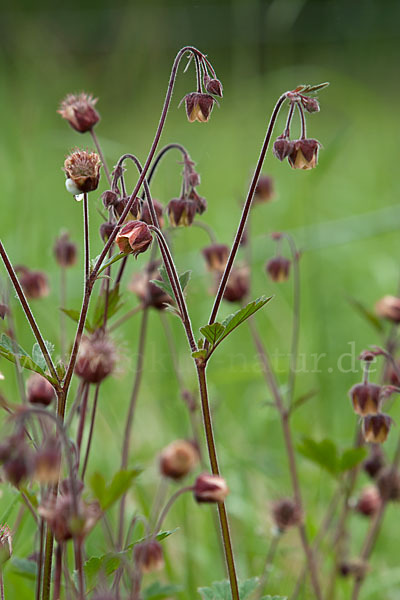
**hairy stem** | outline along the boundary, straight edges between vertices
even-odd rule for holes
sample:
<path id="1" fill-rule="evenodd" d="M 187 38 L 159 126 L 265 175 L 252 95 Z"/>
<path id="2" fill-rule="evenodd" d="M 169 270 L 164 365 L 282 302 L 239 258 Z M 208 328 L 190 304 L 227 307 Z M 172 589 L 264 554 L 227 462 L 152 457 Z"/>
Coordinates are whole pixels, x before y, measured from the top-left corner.
<path id="1" fill-rule="evenodd" d="M 90 131 L 91 136 L 95 145 L 97 151 L 101 160 L 108 183 L 111 187 L 111 178 L 109 169 L 97 137 L 93 128 Z"/>
<path id="2" fill-rule="evenodd" d="M 91 416 L 90 427 L 87 444 L 82 470 L 81 477 L 82 481 L 84 481 L 85 476 L 89 458 L 94 429 L 95 420 L 97 411 L 98 398 L 99 396 L 100 384 L 97 384 L 94 395 L 93 406 Z"/>

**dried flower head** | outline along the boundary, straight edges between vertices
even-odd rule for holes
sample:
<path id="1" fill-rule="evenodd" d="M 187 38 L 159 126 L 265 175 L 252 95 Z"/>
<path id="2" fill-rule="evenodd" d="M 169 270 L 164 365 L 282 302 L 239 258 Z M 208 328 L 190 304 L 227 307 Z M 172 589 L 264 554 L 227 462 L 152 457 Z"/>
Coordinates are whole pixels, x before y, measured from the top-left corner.
<path id="1" fill-rule="evenodd" d="M 77 248 L 76 244 L 69 239 L 69 233 L 64 232 L 57 239 L 54 246 L 54 253 L 57 263 L 62 267 L 68 267 L 72 266 L 76 263 L 77 257 Z"/>
<path id="2" fill-rule="evenodd" d="M 380 414 L 375 414 L 369 415 L 364 417 L 362 424 L 362 430 L 364 438 L 366 442 L 377 443 L 381 443 L 385 442 L 387 438 L 392 424 L 392 420 L 390 416 L 382 413 Z"/>
<path id="3" fill-rule="evenodd" d="M 400 501 L 400 475 L 398 471 L 391 466 L 385 468 L 380 471 L 376 482 L 381 496 L 384 501 Z"/>
<path id="4" fill-rule="evenodd" d="M 288 528 L 300 525 L 303 519 L 303 514 L 296 502 L 289 498 L 284 498 L 279 500 L 272 505 L 272 516 L 274 523 L 279 531 L 282 532 L 286 531 Z"/>
<path id="5" fill-rule="evenodd" d="M 238 267 L 233 267 L 226 286 L 223 297 L 226 301 L 233 302 L 239 302 L 244 299 L 247 295 L 249 291 L 250 281 L 250 275 L 249 270 L 247 266 L 242 266 Z"/>
<path id="6" fill-rule="evenodd" d="M 213 97 L 209 94 L 197 92 L 192 92 L 185 96 L 186 111 L 189 122 L 193 122 L 197 120 L 199 122 L 206 122 L 208 121 L 214 105 L 215 101 Z"/>
<path id="7" fill-rule="evenodd" d="M 32 404 L 37 404 L 47 406 L 55 399 L 55 392 L 53 387 L 49 381 L 44 377 L 37 373 L 32 373 L 28 379 L 26 384 L 27 392 L 27 400 Z"/>
<path id="8" fill-rule="evenodd" d="M 268 203 L 273 199 L 275 195 L 274 190 L 274 181 L 272 177 L 265 175 L 261 175 L 258 180 L 254 193 L 254 199 L 253 203 L 256 204 Z"/>
<path id="9" fill-rule="evenodd" d="M 83 336 L 79 349 L 75 369 L 76 374 L 88 383 L 99 383 L 102 381 L 114 371 L 117 358 L 115 346 L 111 339 L 101 332 L 97 332 L 89 336 Z"/>
<path id="10" fill-rule="evenodd" d="M 207 247 L 202 250 L 202 253 L 206 261 L 208 269 L 212 271 L 220 272 L 224 270 L 229 256 L 229 249 L 228 245 L 215 243 Z"/>
<path id="11" fill-rule="evenodd" d="M 266 267 L 266 271 L 272 281 L 277 282 L 284 282 L 288 280 L 290 271 L 291 261 L 283 256 L 275 256 L 267 262 Z"/>
<path id="12" fill-rule="evenodd" d="M 130 221 L 123 226 L 117 235 L 115 241 L 121 252 L 126 253 L 130 252 L 136 257 L 147 250 L 151 244 L 153 239 L 148 225 L 142 221 Z"/>
<path id="13" fill-rule="evenodd" d="M 370 517 L 376 514 L 381 507 L 382 501 L 380 493 L 377 487 L 373 485 L 365 486 L 359 497 L 355 508 L 357 512 L 365 516 Z"/>
<path id="14" fill-rule="evenodd" d="M 380 410 L 382 401 L 381 394 L 381 386 L 371 383 L 362 383 L 354 385 L 350 390 L 349 395 L 355 412 L 361 416 L 380 413 Z"/>
<path id="15" fill-rule="evenodd" d="M 69 192 L 75 195 L 86 193 L 96 190 L 98 186 L 100 175 L 100 170 L 101 162 L 99 156 L 94 152 L 90 152 L 83 150 L 77 149 L 69 155 L 68 155 L 64 163 L 64 170 L 67 178 L 66 183 L 66 187 Z"/>
<path id="16" fill-rule="evenodd" d="M 48 280 L 46 274 L 41 271 L 32 271 L 24 266 L 16 266 L 15 270 L 19 276 L 19 280 L 25 294 L 28 299 L 39 299 L 48 296 L 49 290 Z"/>
<path id="17" fill-rule="evenodd" d="M 192 471 L 199 461 L 199 453 L 194 443 L 186 440 L 176 440 L 163 449 L 160 455 L 160 472 L 166 477 L 176 480 L 180 480 Z"/>
<path id="18" fill-rule="evenodd" d="M 378 316 L 386 319 L 391 321 L 395 323 L 400 323 L 400 298 L 390 295 L 386 295 L 376 303 L 375 307 L 375 311 Z"/>
<path id="19" fill-rule="evenodd" d="M 162 546 L 155 540 L 150 540 L 139 543 L 134 546 L 134 555 L 135 563 L 142 573 L 147 573 L 161 570 L 164 566 L 164 562 Z"/>
<path id="20" fill-rule="evenodd" d="M 100 117 L 98 113 L 94 108 L 98 98 L 93 98 L 93 96 L 83 92 L 79 94 L 68 94 L 62 102 L 58 111 L 57 111 L 64 119 L 68 121 L 72 128 L 81 133 L 84 133 L 91 130 L 94 126 L 99 121 Z"/>
<path id="21" fill-rule="evenodd" d="M 197 477 L 193 488 L 195 500 L 200 503 L 206 503 L 223 502 L 229 493 L 229 489 L 225 480 L 220 476 L 204 473 Z"/>
<path id="22" fill-rule="evenodd" d="M 288 161 L 292 168 L 296 169 L 309 170 L 314 168 L 317 166 L 318 156 L 318 152 L 321 145 L 316 139 L 301 139 L 293 142 L 288 156 Z"/>
<path id="23" fill-rule="evenodd" d="M 174 198 L 168 203 L 167 208 L 167 212 L 169 219 L 171 227 L 184 226 L 190 226 L 193 222 L 197 211 L 197 207 L 195 202 L 186 198 Z"/>

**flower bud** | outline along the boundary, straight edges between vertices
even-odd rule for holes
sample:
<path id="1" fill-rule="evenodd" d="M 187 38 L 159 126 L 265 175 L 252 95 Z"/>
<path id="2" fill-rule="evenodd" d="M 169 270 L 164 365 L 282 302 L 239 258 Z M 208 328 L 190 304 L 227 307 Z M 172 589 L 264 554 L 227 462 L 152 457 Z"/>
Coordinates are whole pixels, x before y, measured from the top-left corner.
<path id="1" fill-rule="evenodd" d="M 229 489 L 224 479 L 220 476 L 203 473 L 196 480 L 193 488 L 195 500 L 200 503 L 204 503 L 223 502 L 229 493 Z"/>
<path id="2" fill-rule="evenodd" d="M 69 94 L 65 98 L 61 103 L 60 108 L 57 112 L 65 119 L 68 121 L 72 128 L 81 133 L 84 133 L 91 130 L 94 126 L 99 121 L 100 117 L 94 107 L 98 99 L 92 97 L 94 96 L 84 93 L 77 94 L 79 95 Z"/>
<path id="3" fill-rule="evenodd" d="M 209 270 L 219 272 L 224 270 L 229 256 L 229 249 L 228 245 L 215 243 L 207 247 L 202 250 L 202 253 L 205 259 Z"/>
<path id="4" fill-rule="evenodd" d="M 12 553 L 12 534 L 9 528 L 5 523 L 0 526 L 0 568 L 2 568 L 2 565 L 11 557 Z"/>
<path id="5" fill-rule="evenodd" d="M 366 473 L 373 479 L 375 479 L 385 464 L 384 454 L 382 450 L 381 446 L 374 445 L 371 449 L 370 455 L 363 463 L 363 468 Z"/>
<path id="6" fill-rule="evenodd" d="M 349 394 L 355 412 L 361 416 L 372 415 L 379 413 L 381 406 L 381 386 L 371 383 L 363 383 L 354 385 L 350 390 Z"/>
<path id="7" fill-rule="evenodd" d="M 386 441 L 392 422 L 391 417 L 385 414 L 372 414 L 364 417 L 362 424 L 362 431 L 364 438 L 366 442 L 375 443 L 382 443 Z"/>
<path id="8" fill-rule="evenodd" d="M 196 212 L 200 215 L 204 213 L 207 208 L 207 202 L 205 198 L 200 196 L 193 188 L 188 195 L 188 200 L 193 201 L 196 207 Z"/>
<path id="9" fill-rule="evenodd" d="M 79 349 L 75 369 L 75 373 L 87 383 L 99 383 L 113 372 L 116 362 L 116 353 L 114 344 L 108 337 L 101 333 L 95 333 L 89 337 L 83 335 Z"/>
<path id="10" fill-rule="evenodd" d="M 164 228 L 164 220 L 163 215 L 164 209 L 162 203 L 157 200 L 153 198 L 153 203 L 156 214 L 159 222 L 160 228 Z M 144 201 L 142 206 L 141 215 L 141 220 L 149 225 L 153 225 L 148 204 L 148 202 Z"/>
<path id="11" fill-rule="evenodd" d="M 134 557 L 136 565 L 142 573 L 148 573 L 161 570 L 164 566 L 163 552 L 162 547 L 155 539 L 138 543 L 134 547 Z"/>
<path id="12" fill-rule="evenodd" d="M 76 244 L 69 240 L 69 233 L 63 233 L 56 241 L 54 248 L 54 253 L 57 263 L 62 267 L 68 267 L 72 266 L 76 263 L 77 257 L 77 249 Z"/>
<path id="13" fill-rule="evenodd" d="M 192 224 L 197 211 L 197 207 L 194 201 L 184 198 L 174 198 L 168 203 L 167 208 L 167 212 L 169 219 L 171 227 L 184 226 L 189 226 Z"/>
<path id="14" fill-rule="evenodd" d="M 357 512 L 365 516 L 369 517 L 375 515 L 381 507 L 382 501 L 381 496 L 378 489 L 374 485 L 370 485 L 365 487 L 362 491 L 355 508 Z"/>
<path id="15" fill-rule="evenodd" d="M 204 79 L 204 83 L 206 91 L 210 94 L 215 95 L 222 98 L 223 96 L 223 89 L 222 84 L 219 79 L 214 78 L 212 79 L 208 77 Z"/>
<path id="16" fill-rule="evenodd" d="M 254 204 L 258 204 L 270 202 L 274 196 L 274 182 L 272 177 L 265 175 L 261 175 L 258 180 L 257 184 L 255 188 L 254 197 Z"/>
<path id="17" fill-rule="evenodd" d="M 289 498 L 283 498 L 272 505 L 272 517 L 275 524 L 279 531 L 282 532 L 291 527 L 300 525 L 303 520 L 303 514 L 296 502 Z"/>
<path id="18" fill-rule="evenodd" d="M 100 236 L 104 243 L 106 243 L 115 228 L 115 223 L 107 222 L 103 222 L 100 227 L 99 234 L 100 232 Z"/>
<path id="19" fill-rule="evenodd" d="M 37 373 L 32 373 L 27 382 L 27 398 L 28 402 L 35 405 L 36 404 L 46 406 L 50 405 L 55 398 L 55 392 L 53 387 L 49 381 L 44 377 Z"/>
<path id="20" fill-rule="evenodd" d="M 308 113 L 312 113 L 319 112 L 320 110 L 320 106 L 318 100 L 315 98 L 310 97 L 306 96 L 302 96 L 301 98 L 301 102 L 304 108 Z"/>
<path id="21" fill-rule="evenodd" d="M 142 204 L 140 198 L 136 197 L 133 202 L 127 215 L 125 218 L 124 222 L 127 223 L 133 218 L 138 221 L 141 217 Z M 117 200 L 119 201 L 113 206 L 116 219 L 120 218 L 125 210 L 127 205 L 130 198 L 128 197 L 124 197 Z"/>
<path id="22" fill-rule="evenodd" d="M 377 481 L 377 486 L 379 490 L 381 496 L 384 501 L 400 501 L 400 476 L 399 472 L 391 467 L 386 467 L 380 471 Z"/>
<path id="23" fill-rule="evenodd" d="M 130 252 L 136 257 L 141 253 L 145 252 L 148 249 L 152 242 L 152 234 L 147 224 L 142 221 L 130 221 L 125 225 L 124 225 L 117 235 L 115 240 L 121 252 L 126 253 Z"/>
<path id="24" fill-rule="evenodd" d="M 119 203 L 120 199 L 118 195 L 115 191 L 111 190 L 107 190 L 101 194 L 101 199 L 104 207 L 108 210 L 113 207 L 114 207 Z"/>
<path id="25" fill-rule="evenodd" d="M 375 311 L 378 316 L 386 319 L 391 321 L 395 323 L 400 323 L 400 298 L 390 295 L 386 295 L 380 300 L 376 303 L 375 307 Z"/>
<path id="26" fill-rule="evenodd" d="M 49 292 L 48 280 L 46 274 L 40 271 L 31 271 L 27 268 L 22 266 L 17 266 L 15 269 L 19 276 L 19 280 L 25 294 L 28 299 L 39 299 L 48 296 Z"/>
<path id="27" fill-rule="evenodd" d="M 273 148 L 273 153 L 276 158 L 281 161 L 288 157 L 291 152 L 293 147 L 293 143 L 284 136 L 283 135 L 278 137 L 274 143 Z"/>
<path id="28" fill-rule="evenodd" d="M 229 277 L 224 293 L 223 297 L 226 301 L 233 302 L 239 302 L 245 298 L 249 291 L 250 282 L 250 278 L 249 269 L 245 266 L 233 268 Z"/>
<path id="29" fill-rule="evenodd" d="M 23 440 L 18 445 L 14 447 L 9 458 L 4 462 L 3 467 L 5 478 L 13 485 L 18 488 L 21 483 L 31 476 L 33 467 L 33 459 L 31 450 Z"/>
<path id="30" fill-rule="evenodd" d="M 129 290 L 136 294 L 143 305 L 148 307 L 152 307 L 158 310 L 163 310 L 168 305 L 174 304 L 172 298 L 161 288 L 152 282 L 152 280 L 162 280 L 156 264 L 152 263 L 145 272 L 135 273 L 129 285 Z"/>
<path id="31" fill-rule="evenodd" d="M 208 122 L 215 100 L 211 95 L 203 93 L 196 92 L 192 92 L 185 96 L 186 111 L 189 122 L 199 121 L 200 122 Z"/>
<path id="32" fill-rule="evenodd" d="M 34 463 L 34 476 L 36 480 L 43 484 L 54 484 L 58 482 L 60 473 L 61 463 L 61 454 L 59 442 L 54 438 L 50 438 L 39 448 L 35 456 Z"/>
<path id="33" fill-rule="evenodd" d="M 193 442 L 182 440 L 176 440 L 163 449 L 160 456 L 160 470 L 163 476 L 176 480 L 179 480 L 186 476 L 196 465 L 199 460 L 199 454 Z"/>
<path id="34" fill-rule="evenodd" d="M 276 256 L 268 261 L 266 266 L 266 270 L 272 281 L 277 282 L 284 282 L 288 280 L 291 263 L 290 259 L 287 259 L 282 256 Z"/>
<path id="35" fill-rule="evenodd" d="M 86 151 L 77 149 L 67 157 L 64 163 L 64 170 L 67 177 L 66 186 L 68 191 L 75 195 L 83 193 L 87 193 L 95 190 L 98 186 L 100 175 L 100 170 L 101 162 L 99 156 L 94 152 L 90 153 Z"/>
<path id="36" fill-rule="evenodd" d="M 316 139 L 301 139 L 296 141 L 292 142 L 292 147 L 288 155 L 288 160 L 292 168 L 296 169 L 309 170 L 317 166 L 318 156 L 318 152 L 321 145 Z"/>

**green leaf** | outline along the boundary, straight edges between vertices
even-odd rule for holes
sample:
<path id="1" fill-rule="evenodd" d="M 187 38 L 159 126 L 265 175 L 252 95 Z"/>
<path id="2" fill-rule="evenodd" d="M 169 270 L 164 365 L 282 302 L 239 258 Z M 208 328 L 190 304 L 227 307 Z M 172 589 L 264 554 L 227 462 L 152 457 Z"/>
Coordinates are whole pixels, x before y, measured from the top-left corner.
<path id="1" fill-rule="evenodd" d="M 38 343 L 35 343 L 32 350 L 32 358 L 35 363 L 45 372 L 47 365 L 45 358 L 41 349 Z M 45 345 L 48 352 L 51 357 L 54 350 L 54 345 L 48 341 L 44 341 Z"/>
<path id="2" fill-rule="evenodd" d="M 99 269 L 97 276 L 105 270 L 110 266 L 115 263 L 129 255 L 131 253 L 127 252 L 129 253 L 120 253 L 112 257 L 105 262 L 104 261 Z M 95 259 L 91 260 L 91 270 L 93 270 L 97 262 L 100 257 L 100 255 L 98 255 Z"/>
<path id="3" fill-rule="evenodd" d="M 188 284 L 190 280 L 192 272 L 191 270 L 188 270 L 179 275 L 179 279 L 182 290 L 183 291 L 184 291 Z"/>
<path id="4" fill-rule="evenodd" d="M 80 315 L 80 311 L 78 310 L 61 308 L 60 310 L 76 323 L 80 322 L 79 321 Z M 87 318 L 85 324 L 85 329 L 90 333 L 91 333 L 95 330 L 88 320 Z"/>
<path id="5" fill-rule="evenodd" d="M 105 479 L 101 473 L 95 472 L 90 479 L 89 483 L 93 493 L 99 501 L 103 511 L 109 508 L 123 495 L 127 492 L 133 481 L 141 472 L 140 468 L 139 469 L 123 470 L 117 472 L 114 476 L 110 484 L 106 485 Z"/>
<path id="6" fill-rule="evenodd" d="M 9 564 L 9 568 L 15 573 L 31 580 L 35 580 L 37 573 L 37 565 L 35 561 L 20 558 L 16 557 L 12 557 Z"/>
<path id="7" fill-rule="evenodd" d="M 176 528 L 172 530 L 168 530 L 160 532 L 157 534 L 155 539 L 158 541 L 161 541 L 165 539 L 179 530 L 179 527 Z M 131 544 L 126 548 L 130 549 L 132 548 L 137 544 L 148 540 L 148 537 L 143 537 Z"/>
<path id="8" fill-rule="evenodd" d="M 204 348 L 204 350 L 200 350 L 193 352 L 191 356 L 194 358 L 205 358 L 207 354 L 207 352 Z"/>
<path id="9" fill-rule="evenodd" d="M 348 299 L 349 302 L 357 311 L 377 332 L 382 332 L 384 328 L 382 323 L 378 317 L 374 313 L 364 306 L 362 302 L 350 296 Z"/>
<path id="10" fill-rule="evenodd" d="M 337 447 L 333 441 L 328 439 L 325 439 L 320 442 L 316 442 L 310 438 L 304 437 L 301 443 L 297 446 L 297 450 L 304 456 L 313 462 L 326 470 L 333 475 L 337 475 L 339 471 L 339 460 Z"/>
<path id="11" fill-rule="evenodd" d="M 203 600 L 231 600 L 232 597 L 231 592 L 230 584 L 228 580 L 212 583 L 211 587 L 207 587 L 197 588 Z M 240 600 L 246 600 L 254 591 L 257 587 L 259 579 L 257 577 L 246 580 L 239 584 L 239 592 Z"/>
<path id="12" fill-rule="evenodd" d="M 211 345 L 208 355 L 209 356 L 223 340 L 239 326 L 272 299 L 273 297 L 261 296 L 236 312 L 230 315 L 221 323 L 217 322 L 200 328 L 200 332 L 204 335 Z"/>
<path id="13" fill-rule="evenodd" d="M 340 471 L 344 471 L 351 470 L 363 461 L 366 457 L 367 453 L 367 449 L 364 447 L 359 447 L 357 448 L 351 448 L 344 451 L 340 459 L 339 467 Z"/>
<path id="14" fill-rule="evenodd" d="M 22 367 L 40 374 L 54 384 L 55 383 L 55 379 L 46 374 L 44 370 L 25 352 L 22 347 L 12 341 L 6 334 L 2 334 L 0 341 L 0 356 L 15 364 L 18 362 Z"/>
<path id="15" fill-rule="evenodd" d="M 113 553 L 109 552 L 99 557 L 92 557 L 85 562 L 84 566 L 84 570 L 88 588 L 91 589 L 97 584 L 97 576 L 101 573 L 106 576 L 108 576 L 115 572 L 119 567 L 122 559 L 125 553 L 124 552 L 118 553 Z"/>
<path id="16" fill-rule="evenodd" d="M 97 302 L 92 322 L 93 324 L 93 328 L 96 329 L 103 324 L 104 316 L 106 302 L 106 298 L 108 295 L 107 306 L 107 319 L 110 319 L 124 304 L 121 300 L 121 295 L 119 291 L 119 285 L 107 292 L 106 288 L 103 291 Z"/>
<path id="17" fill-rule="evenodd" d="M 151 280 L 151 282 L 160 288 L 165 292 L 173 299 L 175 299 L 175 295 L 174 295 L 172 287 L 169 280 L 167 272 L 164 266 L 162 265 L 159 270 L 162 280 Z M 182 291 L 184 291 L 191 277 L 192 271 L 188 270 L 179 275 L 179 280 Z"/>
<path id="18" fill-rule="evenodd" d="M 165 598 L 169 598 L 178 593 L 182 590 L 181 586 L 169 584 L 164 584 L 157 581 L 149 586 L 143 590 L 142 595 L 143 600 L 161 600 Z"/>
<path id="19" fill-rule="evenodd" d="M 161 289 L 165 292 L 172 298 L 174 298 L 174 295 L 171 287 L 169 283 L 162 280 L 154 279 L 156 280 L 150 280 L 151 284 L 152 283 Z"/>

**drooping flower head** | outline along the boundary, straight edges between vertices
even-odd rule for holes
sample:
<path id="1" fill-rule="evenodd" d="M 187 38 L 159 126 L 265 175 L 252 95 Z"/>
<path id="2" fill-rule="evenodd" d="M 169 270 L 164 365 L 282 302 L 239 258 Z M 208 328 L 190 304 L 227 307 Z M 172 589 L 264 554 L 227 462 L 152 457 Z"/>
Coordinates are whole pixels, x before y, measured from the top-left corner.
<path id="1" fill-rule="evenodd" d="M 84 92 L 78 94 L 68 94 L 61 103 L 58 112 L 64 119 L 68 121 L 72 128 L 80 133 L 84 133 L 91 130 L 100 119 L 98 112 L 94 108 L 97 101 L 98 100 L 91 95 Z"/>

